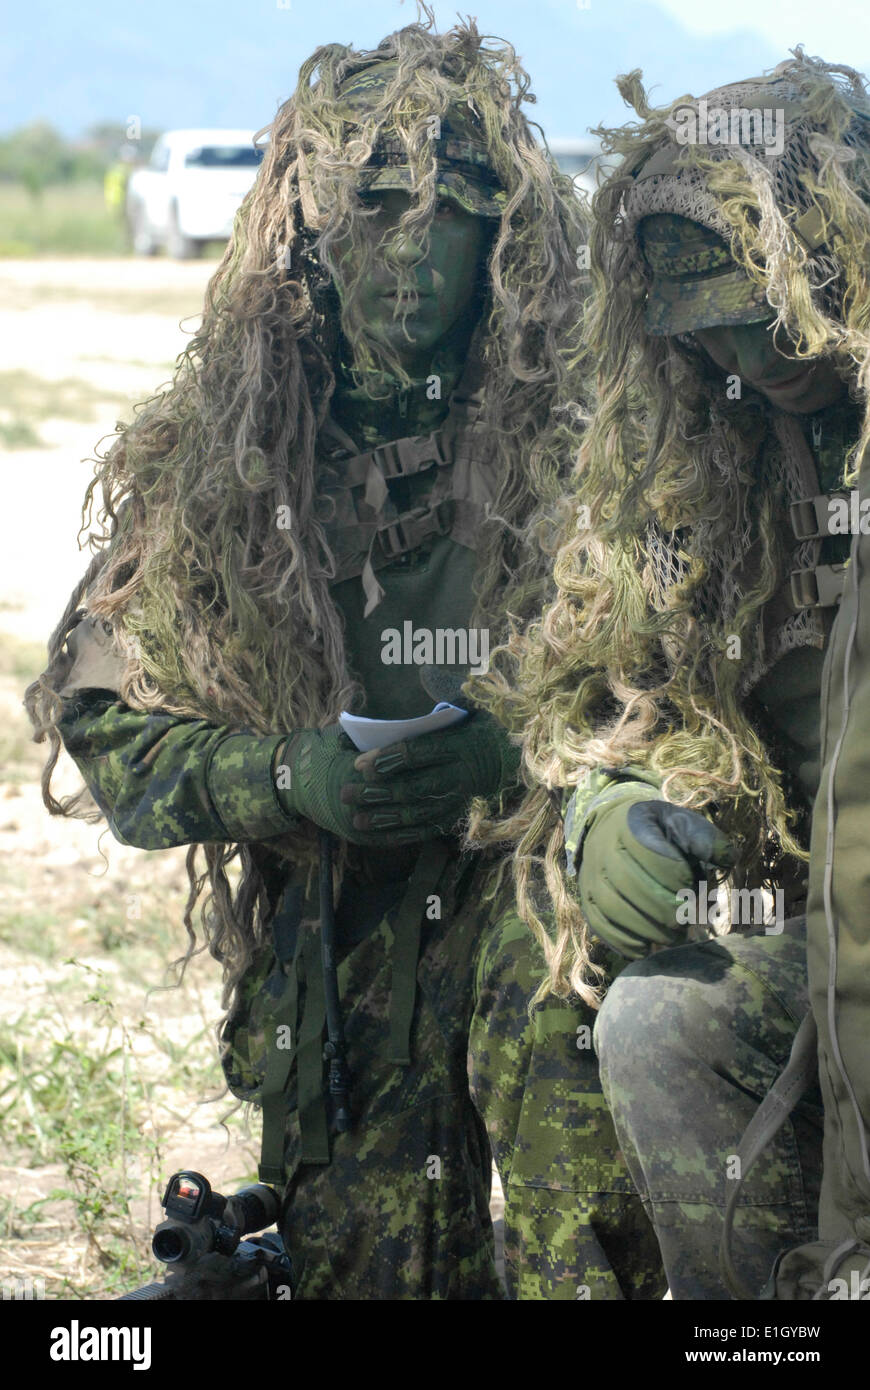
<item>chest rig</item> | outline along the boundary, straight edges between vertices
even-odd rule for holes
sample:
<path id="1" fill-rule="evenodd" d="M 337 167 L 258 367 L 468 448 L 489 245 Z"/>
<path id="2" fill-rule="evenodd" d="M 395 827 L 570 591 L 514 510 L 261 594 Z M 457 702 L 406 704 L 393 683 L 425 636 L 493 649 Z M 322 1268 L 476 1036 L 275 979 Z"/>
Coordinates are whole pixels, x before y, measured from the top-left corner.
<path id="1" fill-rule="evenodd" d="M 785 577 L 760 611 L 751 650 L 743 668 L 739 691 L 746 697 L 787 652 L 803 646 L 824 649 L 845 584 L 847 541 L 838 539 L 836 509 L 829 504 L 849 496 L 839 486 L 845 458 L 856 437 L 855 421 L 844 410 L 812 421 L 812 448 L 798 419 L 777 410 L 773 418 L 773 433 L 763 441 L 759 458 L 763 478 L 781 480 L 783 501 L 779 524 L 783 529 L 788 559 Z M 758 583 L 761 561 L 761 539 L 749 539 L 746 521 L 752 499 L 743 497 L 744 516 L 736 519 L 732 547 L 717 564 L 717 554 L 704 524 L 668 534 L 651 525 L 648 532 L 648 550 L 657 603 L 667 606 L 669 592 L 686 578 L 687 564 L 680 548 L 703 557 L 709 573 L 699 591 L 696 617 L 726 631 L 744 596 Z M 682 655 L 679 640 L 662 638 L 667 665 L 674 670 Z"/>
<path id="2" fill-rule="evenodd" d="M 450 398 L 447 420 L 432 432 L 387 442 L 360 453 L 355 443 L 336 422 L 328 419 L 321 432 L 323 459 L 319 472 L 318 513 L 336 562 L 335 583 L 359 576 L 367 599 L 363 616 L 368 617 L 384 596 L 376 573 L 414 551 L 432 537 L 445 536 L 474 551 L 476 547 L 499 485 L 493 446 L 481 419 L 484 400 L 482 366 L 476 356 L 470 360 Z M 399 480 L 407 480 L 410 506 L 396 505 L 389 486 Z"/>
<path id="3" fill-rule="evenodd" d="M 778 412 L 774 425 L 784 464 L 788 524 L 791 532 L 791 568 L 782 585 L 765 606 L 762 617 L 764 665 L 752 672 L 752 686 L 789 650 L 803 646 L 825 647 L 845 587 L 846 561 L 834 557 L 838 548 L 848 553 L 848 538 L 840 539 L 836 527 L 837 509 L 830 504 L 849 497 L 838 485 L 842 476 L 845 457 L 855 438 L 848 415 L 839 414 L 825 421 L 819 418 L 812 420 L 812 448 L 798 419 Z"/>

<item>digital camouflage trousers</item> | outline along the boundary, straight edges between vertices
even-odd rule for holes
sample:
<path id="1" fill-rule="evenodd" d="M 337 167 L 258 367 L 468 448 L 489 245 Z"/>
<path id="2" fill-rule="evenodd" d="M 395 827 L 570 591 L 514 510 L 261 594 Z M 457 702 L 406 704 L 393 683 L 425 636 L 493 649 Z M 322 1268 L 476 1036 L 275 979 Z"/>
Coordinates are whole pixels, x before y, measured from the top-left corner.
<path id="1" fill-rule="evenodd" d="M 736 1148 L 763 1098 L 787 1062 L 795 1034 L 808 1006 L 804 917 L 785 922 L 781 934 L 750 933 L 663 950 L 626 968 L 611 986 L 594 1032 L 604 1087 L 628 1166 L 656 1229 L 673 1299 L 730 1299 L 719 1272 L 719 1253 L 728 1183 L 737 1179 Z M 808 1092 L 745 1178 L 736 1215 L 733 1242 L 734 1261 L 744 1284 L 762 1292 L 778 1253 L 788 1246 L 815 1239 L 822 1164 L 822 1100 L 817 1086 Z"/>
<path id="2" fill-rule="evenodd" d="M 285 1165 L 288 1176 L 280 1229 L 293 1263 L 295 1299 L 651 1299 L 663 1296 L 665 1281 L 655 1237 L 622 1159 L 601 1088 L 591 1035 L 595 1015 L 578 1001 L 550 999 L 529 1018 L 528 1004 L 545 972 L 542 953 L 516 912 L 509 883 L 488 898 L 491 871 L 481 864 L 460 875 L 455 856 L 445 875 L 453 885 L 423 922 L 409 1035 L 409 1063 L 399 1066 L 389 1054 L 395 942 L 392 921 L 346 892 L 339 904 L 338 927 L 351 923 L 352 944 L 339 950 L 338 978 L 351 1078 L 349 1130 L 329 1135 L 330 1163 L 302 1162 L 297 1063 L 286 1089 Z M 506 1291 L 498 1277 L 489 1208 L 493 1156 L 504 1188 Z M 312 1046 L 305 1001 L 315 954 L 303 945 L 297 952 L 299 1050 Z"/>

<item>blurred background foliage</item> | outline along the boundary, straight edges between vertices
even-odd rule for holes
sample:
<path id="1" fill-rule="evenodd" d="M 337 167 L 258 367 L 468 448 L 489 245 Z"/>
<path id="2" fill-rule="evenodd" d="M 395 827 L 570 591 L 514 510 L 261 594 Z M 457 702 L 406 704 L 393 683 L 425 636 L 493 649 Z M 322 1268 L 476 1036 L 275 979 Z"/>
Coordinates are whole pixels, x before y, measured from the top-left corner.
<path id="1" fill-rule="evenodd" d="M 124 226 L 106 203 L 104 185 L 107 173 L 118 161 L 119 151 L 128 139 L 125 124 L 106 121 L 91 126 L 82 138 L 68 139 L 48 121 L 36 120 L 0 135 L 0 256 L 27 256 L 44 254 L 81 255 L 114 255 L 126 253 Z M 137 154 L 136 167 L 147 162 L 159 130 L 143 130 L 136 144 Z"/>

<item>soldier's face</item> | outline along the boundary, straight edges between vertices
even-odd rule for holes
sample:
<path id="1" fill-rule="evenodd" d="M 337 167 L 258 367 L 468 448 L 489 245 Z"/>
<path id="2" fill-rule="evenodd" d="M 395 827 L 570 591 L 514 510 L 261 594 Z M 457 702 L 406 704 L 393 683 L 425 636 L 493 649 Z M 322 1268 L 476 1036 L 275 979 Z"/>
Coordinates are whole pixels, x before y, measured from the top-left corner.
<path id="1" fill-rule="evenodd" d="M 799 359 L 794 356 L 791 342 L 781 329 L 774 335 L 770 330 L 772 319 L 762 322 L 728 327 L 724 326 L 694 331 L 693 337 L 717 366 L 727 374 L 735 374 L 782 410 L 796 414 L 810 414 L 833 404 L 843 396 L 846 389 L 830 358 Z"/>
<path id="2" fill-rule="evenodd" d="M 386 190 L 361 196 L 364 204 L 375 212 L 364 220 L 365 234 L 373 240 L 375 255 L 371 270 L 355 292 L 347 311 L 374 337 L 388 343 L 410 375 L 424 374 L 434 349 L 459 326 L 474 300 L 488 240 L 486 220 L 472 215 L 446 200 L 437 202 L 429 228 L 429 248 L 425 258 L 418 240 L 398 231 L 400 218 L 410 205 L 409 195 L 399 190 Z M 393 256 L 411 273 L 418 301 L 411 309 L 407 297 L 398 294 L 396 275 L 376 249 L 390 243 Z"/>

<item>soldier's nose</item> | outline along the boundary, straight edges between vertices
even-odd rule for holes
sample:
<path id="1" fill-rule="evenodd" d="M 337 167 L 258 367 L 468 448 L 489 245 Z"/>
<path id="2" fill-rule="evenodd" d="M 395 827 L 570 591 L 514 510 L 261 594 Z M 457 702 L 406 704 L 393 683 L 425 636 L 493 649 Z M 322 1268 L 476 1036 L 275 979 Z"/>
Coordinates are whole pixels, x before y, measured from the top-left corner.
<path id="1" fill-rule="evenodd" d="M 418 263 L 423 257 L 423 251 L 418 241 L 408 234 L 400 233 L 397 238 L 394 250 L 395 260 L 402 264 L 409 265 Z"/>
<path id="2" fill-rule="evenodd" d="M 732 331 L 732 349 L 736 358 L 738 371 L 741 377 L 750 382 L 764 378 L 770 370 L 772 362 L 777 363 L 777 356 L 771 340 L 756 333 L 743 333 L 738 329 Z"/>

